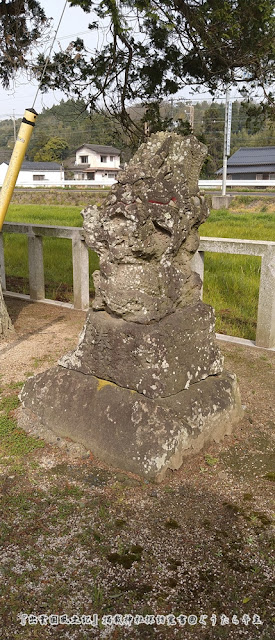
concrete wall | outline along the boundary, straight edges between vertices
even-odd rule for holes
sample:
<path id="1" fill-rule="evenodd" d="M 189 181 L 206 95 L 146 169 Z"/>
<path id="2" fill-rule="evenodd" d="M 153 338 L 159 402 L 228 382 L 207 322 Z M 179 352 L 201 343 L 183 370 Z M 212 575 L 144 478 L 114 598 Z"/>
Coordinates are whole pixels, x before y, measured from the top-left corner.
<path id="1" fill-rule="evenodd" d="M 44 185 L 48 183 L 53 184 L 59 185 L 64 179 L 64 170 L 50 171 L 42 169 L 44 170 L 30 171 L 20 171 L 17 179 L 16 186 L 25 185 L 33 187 L 39 186 L 39 182 L 43 182 Z M 2 185 L 8 168 L 8 166 L 5 162 L 0 165 L 0 185 Z M 44 180 L 35 179 L 34 176 L 44 176 Z"/>
<path id="2" fill-rule="evenodd" d="M 46 195 L 43 187 L 40 189 L 29 189 L 23 190 L 19 189 L 15 189 L 12 198 L 12 204 L 39 204 L 43 205 L 46 203 L 49 205 L 63 205 L 67 204 L 71 206 L 76 205 L 83 207 L 96 204 L 100 206 L 108 194 L 110 190 L 98 190 L 95 192 L 91 189 L 87 188 L 79 189 L 65 189 L 47 188 Z"/>

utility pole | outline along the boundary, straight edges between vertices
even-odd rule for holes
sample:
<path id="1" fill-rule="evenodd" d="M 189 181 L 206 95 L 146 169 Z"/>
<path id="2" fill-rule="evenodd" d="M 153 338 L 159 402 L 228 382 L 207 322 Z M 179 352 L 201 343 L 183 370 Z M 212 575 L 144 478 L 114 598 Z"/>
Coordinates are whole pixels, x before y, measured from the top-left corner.
<path id="1" fill-rule="evenodd" d="M 170 100 L 170 115 L 172 122 L 174 118 L 174 101 L 172 97 Z"/>
<path id="2" fill-rule="evenodd" d="M 229 101 L 229 90 L 230 89 L 226 88 L 225 114 L 224 135 L 224 139 L 223 162 L 223 167 L 222 190 L 222 196 L 226 196 L 226 190 L 227 168 L 227 159 L 230 154 L 230 144 L 231 132 L 232 110 L 232 102 Z"/>
<path id="3" fill-rule="evenodd" d="M 12 115 L 13 122 L 14 138 L 14 145 L 16 142 L 17 135 L 16 131 L 16 128 L 15 113 L 13 109 L 13 117 Z"/>
<path id="4" fill-rule="evenodd" d="M 194 105 L 190 104 L 189 107 L 190 121 L 190 125 L 192 133 L 193 133 L 194 129 Z"/>
<path id="5" fill-rule="evenodd" d="M 191 101 L 186 101 L 186 106 L 189 111 L 189 122 L 192 133 L 193 133 L 194 127 L 194 106 Z"/>

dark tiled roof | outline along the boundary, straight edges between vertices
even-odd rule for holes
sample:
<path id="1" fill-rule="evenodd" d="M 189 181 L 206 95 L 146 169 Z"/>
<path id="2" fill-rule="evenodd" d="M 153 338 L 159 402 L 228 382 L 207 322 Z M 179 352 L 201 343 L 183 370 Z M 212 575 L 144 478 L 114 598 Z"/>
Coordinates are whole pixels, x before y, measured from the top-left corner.
<path id="1" fill-rule="evenodd" d="M 230 174 L 240 174 L 263 173 L 275 173 L 275 163 L 272 165 L 258 165 L 236 166 L 230 166 L 228 163 L 228 169 L 227 173 Z M 222 174 L 223 170 L 222 168 L 215 173 L 219 175 Z"/>
<path id="2" fill-rule="evenodd" d="M 21 171 L 41 171 L 39 170 L 48 171 L 55 171 L 53 170 L 60 171 L 61 169 L 61 165 L 55 162 L 38 162 L 24 161 L 21 167 Z"/>
<path id="3" fill-rule="evenodd" d="M 120 155 L 121 151 L 115 147 L 102 145 L 87 144 L 84 144 L 75 150 L 78 151 L 82 148 L 87 148 L 98 153 L 103 154 Z"/>
<path id="4" fill-rule="evenodd" d="M 241 166 L 239 165 L 252 166 L 266 165 L 273 165 L 275 169 L 275 146 L 268 147 L 242 147 L 231 156 L 228 160 L 228 166 L 234 165 Z"/>

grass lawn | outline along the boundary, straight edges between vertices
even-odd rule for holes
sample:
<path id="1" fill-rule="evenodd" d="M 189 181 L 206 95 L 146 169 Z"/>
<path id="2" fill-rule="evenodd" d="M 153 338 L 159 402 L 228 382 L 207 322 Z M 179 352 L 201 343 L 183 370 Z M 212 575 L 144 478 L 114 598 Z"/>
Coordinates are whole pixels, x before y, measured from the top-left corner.
<path id="1" fill-rule="evenodd" d="M 260 276 L 261 259 L 256 257 L 210 253 L 205 253 L 204 302 L 213 305 L 216 311 L 216 331 L 249 339 L 255 339 Z M 257 212 L 236 212 L 231 209 L 227 210 L 212 211 L 208 220 L 200 229 L 201 236 L 275 241 L 275 213 Z"/>
<path id="2" fill-rule="evenodd" d="M 244 256 L 206 253 L 205 261 L 204 301 L 215 306 L 217 318 L 216 330 L 219 332 L 255 340 L 260 270 L 260 258 Z M 245 196 L 240 196 L 235 200 L 230 210 L 212 211 L 208 220 L 201 228 L 201 235 L 211 237 L 225 237 L 275 241 L 275 218 L 271 203 L 260 203 L 259 210 L 249 211 L 253 199 Z M 43 242 L 46 289 L 46 297 L 72 301 L 72 260 L 70 240 L 45 238 Z M 53 225 L 82 226 L 79 206 L 52 206 L 34 205 L 10 205 L 7 220 Z M 27 237 L 5 234 L 5 256 L 8 288 L 28 293 Z M 92 273 L 98 266 L 98 257 L 94 252 L 90 252 L 90 290 L 93 291 Z"/>

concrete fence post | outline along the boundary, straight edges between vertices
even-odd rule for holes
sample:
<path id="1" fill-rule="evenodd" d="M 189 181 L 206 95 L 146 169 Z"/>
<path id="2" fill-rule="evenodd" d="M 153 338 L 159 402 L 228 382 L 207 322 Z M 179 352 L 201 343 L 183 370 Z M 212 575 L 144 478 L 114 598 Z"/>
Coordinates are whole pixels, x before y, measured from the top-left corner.
<path id="1" fill-rule="evenodd" d="M 29 271 L 29 278 L 30 300 L 41 300 L 45 298 L 44 268 L 43 259 L 43 248 L 42 237 L 33 235 L 28 235 L 28 249 Z"/>
<path id="2" fill-rule="evenodd" d="M 78 232 L 72 237 L 73 274 L 73 281 L 74 303 L 74 308 L 85 310 L 89 308 L 89 257 L 88 248 Z"/>
<path id="3" fill-rule="evenodd" d="M 199 274 L 200 277 L 202 282 L 200 297 L 202 299 L 203 295 L 203 291 L 204 271 L 204 252 L 198 250 L 194 255 L 191 261 L 191 266 L 192 270 Z"/>
<path id="4" fill-rule="evenodd" d="M 0 278 L 3 290 L 6 290 L 6 284 L 5 267 L 4 254 L 4 250 L 3 235 L 1 231 L 0 233 Z"/>
<path id="5" fill-rule="evenodd" d="M 275 347 L 275 246 L 267 248 L 262 258 L 258 310 L 257 326 L 256 337 L 256 346 L 271 348 Z"/>

